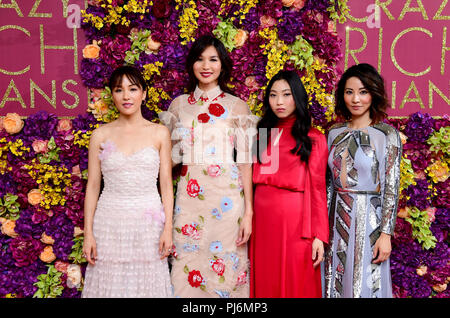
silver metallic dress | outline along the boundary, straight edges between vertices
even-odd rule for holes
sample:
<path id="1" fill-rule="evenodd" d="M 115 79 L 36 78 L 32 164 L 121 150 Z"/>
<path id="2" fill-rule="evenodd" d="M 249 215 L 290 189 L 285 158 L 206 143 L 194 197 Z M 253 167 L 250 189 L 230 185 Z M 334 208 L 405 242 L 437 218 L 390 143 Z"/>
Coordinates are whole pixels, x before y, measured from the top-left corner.
<path id="1" fill-rule="evenodd" d="M 325 297 L 366 298 L 377 297 L 392 298 L 392 287 L 389 260 L 379 264 L 372 264 L 374 245 L 382 232 L 393 235 L 397 212 L 402 146 L 398 131 L 389 125 L 381 123 L 358 130 L 349 129 L 345 123 L 334 125 L 329 132 L 328 141 L 329 152 L 328 163 L 330 176 L 328 184 L 328 196 L 330 227 L 330 244 L 327 249 L 324 266 L 325 286 Z"/>

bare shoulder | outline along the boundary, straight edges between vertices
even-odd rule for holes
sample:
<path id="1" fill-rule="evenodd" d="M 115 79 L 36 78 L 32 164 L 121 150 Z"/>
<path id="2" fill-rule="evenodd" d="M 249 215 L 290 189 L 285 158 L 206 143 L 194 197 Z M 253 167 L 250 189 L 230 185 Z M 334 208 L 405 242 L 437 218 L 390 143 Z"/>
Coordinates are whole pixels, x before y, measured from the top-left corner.
<path id="1" fill-rule="evenodd" d="M 94 130 L 93 131 L 90 138 L 91 141 L 97 141 L 100 143 L 105 141 L 106 137 L 110 135 L 115 125 L 114 122 L 109 123 L 105 124 L 104 124 L 100 126 Z"/>
<path id="2" fill-rule="evenodd" d="M 170 136 L 170 132 L 168 128 L 164 125 L 163 124 L 155 123 L 149 121 L 146 123 L 149 134 L 156 137 L 160 140 L 162 140 Z"/>

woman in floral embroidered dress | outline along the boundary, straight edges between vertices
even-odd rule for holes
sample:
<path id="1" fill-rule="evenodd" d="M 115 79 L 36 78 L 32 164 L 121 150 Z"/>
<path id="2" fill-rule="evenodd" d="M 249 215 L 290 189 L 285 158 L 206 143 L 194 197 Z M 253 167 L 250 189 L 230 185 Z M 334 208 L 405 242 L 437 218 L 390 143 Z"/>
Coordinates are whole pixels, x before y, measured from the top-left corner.
<path id="1" fill-rule="evenodd" d="M 199 38 L 193 45 L 187 58 L 187 70 L 190 77 L 189 93 L 175 98 L 168 110 L 159 114 L 161 121 L 171 130 L 173 144 L 172 159 L 175 164 L 182 162 L 181 176 L 178 183 L 174 213 L 174 246 L 171 277 L 176 297 L 249 297 L 248 274 L 247 241 L 251 233 L 252 211 L 251 154 L 251 136 L 258 117 L 252 115 L 247 104 L 229 93 L 226 84 L 229 78 L 231 69 L 231 61 L 222 43 L 214 37 L 207 35 Z M 236 147 L 237 159 L 232 157 Z"/>
<path id="2" fill-rule="evenodd" d="M 336 113 L 348 121 L 331 127 L 328 137 L 329 156 L 328 165 L 331 172 L 329 195 L 330 223 L 330 245 L 326 253 L 325 270 L 325 297 L 366 298 L 392 298 L 392 288 L 389 258 L 391 251 L 391 237 L 394 232 L 399 191 L 400 169 L 402 146 L 398 131 L 394 128 L 382 122 L 388 103 L 383 79 L 372 65 L 363 63 L 350 67 L 341 77 L 336 92 Z"/>
<path id="3" fill-rule="evenodd" d="M 114 103 L 120 114 L 118 119 L 95 129 L 91 136 L 89 146 L 88 169 L 89 174 L 84 207 L 84 239 L 83 252 L 89 264 L 86 270 L 83 298 L 128 297 L 172 297 L 172 289 L 167 259 L 172 243 L 172 225 L 173 199 L 170 133 L 166 127 L 149 122 L 142 116 L 141 106 L 146 97 L 146 83 L 139 71 L 133 67 L 125 66 L 115 70 L 111 76 L 109 85 Z M 158 175 L 161 188 L 161 198 L 158 192 L 157 185 Z M 105 185 L 99 198 L 102 176 Z"/>

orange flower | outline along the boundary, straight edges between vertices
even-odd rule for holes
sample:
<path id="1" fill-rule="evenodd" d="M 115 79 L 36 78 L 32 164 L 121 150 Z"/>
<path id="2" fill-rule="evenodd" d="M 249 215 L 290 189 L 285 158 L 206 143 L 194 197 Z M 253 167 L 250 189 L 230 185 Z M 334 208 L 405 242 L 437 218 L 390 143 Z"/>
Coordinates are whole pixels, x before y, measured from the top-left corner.
<path id="1" fill-rule="evenodd" d="M 263 28 L 265 28 L 273 26 L 276 24 L 276 20 L 272 17 L 267 15 L 264 15 L 260 17 L 260 22 Z"/>
<path id="2" fill-rule="evenodd" d="M 36 205 L 40 203 L 42 199 L 42 195 L 39 189 L 32 189 L 28 194 L 27 199 L 28 197 L 28 202 L 32 205 Z"/>
<path id="3" fill-rule="evenodd" d="M 77 166 L 73 166 L 72 169 L 71 174 L 81 178 L 82 175 L 80 169 L 79 165 L 75 165 Z"/>
<path id="4" fill-rule="evenodd" d="M 398 212 L 397 216 L 401 218 L 407 218 L 409 214 L 409 208 L 407 207 L 403 208 L 401 208 Z"/>
<path id="5" fill-rule="evenodd" d="M 10 220 L 6 219 L 6 220 L 2 222 L 1 231 L 3 234 L 14 238 L 18 236 L 18 234 L 14 231 L 15 225 L 16 225 L 14 220 Z"/>
<path id="6" fill-rule="evenodd" d="M 417 275 L 422 276 L 424 276 L 427 272 L 427 266 L 423 265 L 419 267 L 416 270 Z"/>
<path id="7" fill-rule="evenodd" d="M 294 7 L 298 10 L 302 9 L 305 5 L 305 2 L 307 1 L 303 0 L 295 0 L 293 4 Z"/>
<path id="8" fill-rule="evenodd" d="M 45 231 L 44 233 L 42 233 L 40 241 L 46 244 L 53 245 L 55 241 L 54 240 L 51 236 L 46 235 Z"/>
<path id="9" fill-rule="evenodd" d="M 47 245 L 41 253 L 39 257 L 41 260 L 42 261 L 46 263 L 50 263 L 54 261 L 56 258 L 55 254 L 53 253 L 53 249 L 51 245 Z"/>
<path id="10" fill-rule="evenodd" d="M 76 226 L 75 228 L 74 226 L 74 237 L 76 237 L 82 235 L 84 232 L 81 228 Z"/>
<path id="11" fill-rule="evenodd" d="M 146 46 L 148 50 L 148 51 L 156 53 L 159 49 L 161 45 L 161 43 L 153 40 L 150 35 L 150 37 L 147 40 Z"/>
<path id="12" fill-rule="evenodd" d="M 46 153 L 48 150 L 48 141 L 46 140 L 35 140 L 34 142 L 33 140 L 32 146 L 33 150 L 37 153 Z"/>
<path id="13" fill-rule="evenodd" d="M 99 57 L 100 48 L 95 42 L 94 44 L 90 44 L 85 47 L 82 52 L 84 58 L 95 59 Z"/>
<path id="14" fill-rule="evenodd" d="M 438 293 L 445 291 L 447 288 L 447 284 L 439 284 L 432 286 L 433 290 L 437 292 Z"/>
<path id="15" fill-rule="evenodd" d="M 248 37 L 248 32 L 244 30 L 240 29 L 239 28 L 238 32 L 235 37 L 234 40 L 236 47 L 239 48 L 243 46 Z"/>
<path id="16" fill-rule="evenodd" d="M 59 132 L 64 131 L 68 131 L 72 129 L 72 121 L 70 119 L 66 118 L 64 119 L 60 119 L 58 122 L 57 131 Z"/>
<path id="17" fill-rule="evenodd" d="M 294 4 L 295 0 L 282 0 L 282 2 L 283 6 L 288 7 L 290 7 Z"/>
<path id="18" fill-rule="evenodd" d="M 24 125 L 24 121 L 21 118 L 17 113 L 8 113 L 4 119 L 3 120 L 3 124 L 4 128 L 9 134 L 13 134 L 17 133 L 21 131 Z"/>

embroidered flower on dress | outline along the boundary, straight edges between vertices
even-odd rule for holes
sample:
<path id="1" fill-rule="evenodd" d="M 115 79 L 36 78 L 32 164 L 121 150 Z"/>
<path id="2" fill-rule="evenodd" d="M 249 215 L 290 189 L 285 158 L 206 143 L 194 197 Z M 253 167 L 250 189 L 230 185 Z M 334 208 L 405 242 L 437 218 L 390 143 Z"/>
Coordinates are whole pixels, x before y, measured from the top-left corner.
<path id="1" fill-rule="evenodd" d="M 188 275 L 188 281 L 191 286 L 197 288 L 201 286 L 203 282 L 203 286 L 205 282 L 205 281 L 200 272 L 201 271 L 196 270 L 192 270 Z"/>
<path id="2" fill-rule="evenodd" d="M 222 212 L 226 212 L 231 210 L 233 208 L 233 204 L 232 200 L 228 197 L 223 197 L 221 201 L 221 208 Z"/>
<path id="3" fill-rule="evenodd" d="M 211 241 L 210 247 L 210 251 L 213 253 L 217 253 L 222 251 L 223 250 L 222 243 L 219 241 L 213 241 L 212 243 Z"/>
<path id="4" fill-rule="evenodd" d="M 208 123 L 210 119 L 210 116 L 206 113 L 203 113 L 199 114 L 197 118 L 200 123 Z"/>
<path id="5" fill-rule="evenodd" d="M 192 105 L 196 103 L 195 96 L 194 98 L 194 93 L 191 93 L 189 97 L 188 98 L 188 103 Z"/>
<path id="6" fill-rule="evenodd" d="M 246 284 L 247 280 L 247 271 L 243 272 L 239 275 L 237 279 L 237 284 L 235 285 L 240 286 Z"/>
<path id="7" fill-rule="evenodd" d="M 194 198 L 198 196 L 200 189 L 200 187 L 196 179 L 190 179 L 188 182 L 186 190 L 189 196 Z"/>
<path id="8" fill-rule="evenodd" d="M 218 165 L 209 165 L 207 168 L 207 174 L 212 177 L 216 177 L 220 176 L 222 171 L 220 166 Z"/>
<path id="9" fill-rule="evenodd" d="M 209 113 L 214 116 L 219 117 L 223 114 L 225 113 L 225 109 L 220 104 L 216 103 L 211 103 L 208 108 Z"/>
<path id="10" fill-rule="evenodd" d="M 198 240 L 200 237 L 199 226 L 197 223 L 193 222 L 192 224 L 187 224 L 182 227 L 181 232 L 184 235 L 192 238 L 193 239 Z"/>
<path id="11" fill-rule="evenodd" d="M 215 259 L 210 260 L 210 264 L 214 272 L 216 272 L 219 276 L 223 276 L 225 269 L 225 263 L 223 259 L 219 258 Z"/>
<path id="12" fill-rule="evenodd" d="M 100 160 L 104 160 L 110 156 L 116 149 L 115 144 L 111 141 L 108 140 L 100 145 L 102 150 L 101 151 L 98 156 Z"/>
<path id="13" fill-rule="evenodd" d="M 217 220 L 221 220 L 222 216 L 220 212 L 217 208 L 214 208 L 211 212 L 213 216 L 213 218 L 216 218 Z"/>

